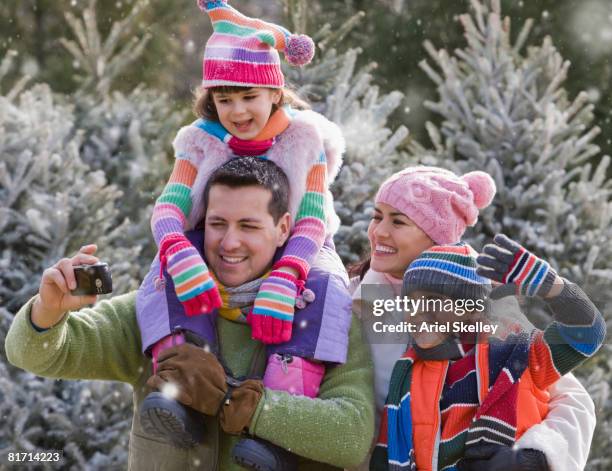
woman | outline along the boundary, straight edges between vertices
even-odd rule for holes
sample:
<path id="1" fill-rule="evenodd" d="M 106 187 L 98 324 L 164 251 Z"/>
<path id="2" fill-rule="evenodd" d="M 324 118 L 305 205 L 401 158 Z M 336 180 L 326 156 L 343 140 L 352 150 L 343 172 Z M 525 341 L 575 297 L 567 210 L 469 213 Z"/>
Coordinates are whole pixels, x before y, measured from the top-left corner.
<path id="1" fill-rule="evenodd" d="M 384 182 L 376 195 L 374 213 L 368 229 L 371 253 L 368 260 L 352 270 L 353 311 L 361 320 L 367 333 L 374 365 L 376 410 L 376 431 L 385 402 L 393 366 L 405 350 L 410 338 L 406 333 L 374 333 L 373 321 L 384 321 L 384 317 L 374 316 L 374 299 L 390 299 L 400 295 L 403 273 L 410 263 L 425 250 L 436 244 L 451 244 L 459 241 L 467 227 L 476 224 L 479 210 L 489 205 L 495 193 L 494 181 L 484 172 L 472 172 L 461 177 L 443 169 L 432 167 L 412 167 L 397 173 Z M 573 375 L 568 374 L 550 388 L 549 413 L 543 422 L 530 428 L 518 441 L 512 453 L 518 455 L 525 449 L 539 450 L 545 457 L 551 471 L 580 470 L 585 466 L 595 425 L 594 405 L 589 395 Z M 358 469 L 368 469 L 369 457 Z M 508 309 L 508 297 L 501 309 Z M 515 300 L 513 312 L 520 312 Z M 391 318 L 393 312 L 386 312 L 385 317 Z M 493 311 L 499 311 L 500 306 L 493 306 Z M 488 470 L 485 464 L 481 471 Z"/>

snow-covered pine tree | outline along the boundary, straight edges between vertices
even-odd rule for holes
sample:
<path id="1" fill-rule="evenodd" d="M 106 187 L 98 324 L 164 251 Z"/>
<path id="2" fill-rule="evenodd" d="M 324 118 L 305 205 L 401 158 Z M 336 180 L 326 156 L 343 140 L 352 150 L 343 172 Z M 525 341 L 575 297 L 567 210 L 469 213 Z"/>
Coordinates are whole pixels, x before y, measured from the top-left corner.
<path id="1" fill-rule="evenodd" d="M 87 56 L 98 68 L 81 67 L 84 74 L 95 73 L 96 80 L 84 80 L 81 88 L 71 95 L 55 95 L 45 83 L 26 89 L 26 77 L 5 92 L 2 80 L 10 70 L 13 54 L 9 54 L 0 64 L 0 124 L 0 341 L 2 346 L 13 315 L 20 306 L 37 291 L 42 270 L 62 257 L 72 255 L 84 242 L 98 243 L 100 257 L 111 264 L 113 271 L 114 295 L 129 291 L 137 286 L 154 252 L 149 234 L 150 207 L 170 172 L 169 147 L 181 119 L 165 94 L 139 87 L 127 95 L 110 91 L 111 81 L 137 57 L 124 55 L 120 62 L 107 52 L 115 50 L 113 42 L 128 34 L 137 15 L 130 15 L 131 20 L 111 29 L 111 36 L 102 39 L 98 32 L 92 2 L 81 20 L 72 17 L 70 23 L 79 42 L 69 49 Z M 40 378 L 7 365 L 2 347 L 0 353 L 0 451 L 41 451 L 63 448 L 65 469 L 121 469 L 126 466 L 128 434 L 131 422 L 132 404 L 130 386 L 95 381 L 59 382 Z M 150 249 L 139 261 L 143 246 Z M 96 86 L 105 83 L 109 88 Z"/>
<path id="2" fill-rule="evenodd" d="M 103 171 L 92 171 L 79 156 L 80 137 L 75 134 L 75 121 L 71 106 L 60 104 L 47 85 L 37 85 L 16 96 L 1 94 L 0 99 L 0 229 L 0 344 L 4 346 L 4 340 L 14 312 L 37 291 L 42 271 L 57 260 L 76 251 L 84 241 L 96 241 L 114 265 L 140 250 L 139 246 L 119 245 L 118 240 L 125 226 L 112 224 L 117 217 L 115 206 L 123 194 L 113 185 L 109 185 Z M 99 383 L 63 383 L 39 378 L 7 366 L 3 347 L 0 359 L 0 452 L 5 451 L 42 451 L 61 448 L 65 450 L 65 463 L 82 469 L 88 464 L 110 465 L 125 461 L 125 432 L 129 426 L 125 419 L 130 416 L 131 400 L 128 386 Z M 115 285 L 128 285 L 134 281 L 120 270 L 116 270 Z M 87 399 L 79 402 L 75 398 L 87 395 Z"/>
<path id="3" fill-rule="evenodd" d="M 398 149 L 408 134 L 408 130 L 403 125 L 394 131 L 387 126 L 389 117 L 401 103 L 403 95 L 397 91 L 382 95 L 369 72 L 377 65 L 372 63 L 356 71 L 356 62 L 361 50 L 355 47 L 339 53 L 336 48 L 344 36 L 362 17 L 362 12 L 348 19 L 337 31 L 332 31 L 328 23 L 324 25 L 312 36 L 319 47 L 314 62 L 304 69 L 286 67 L 284 71 L 290 82 L 296 87 L 299 94 L 309 99 L 315 109 L 340 126 L 347 144 L 343 167 L 332 189 L 334 194 L 336 210 L 341 220 L 341 225 L 335 237 L 336 248 L 345 263 L 357 262 L 367 250 L 367 239 L 366 232 L 372 210 L 371 203 L 380 183 L 397 169 Z M 286 0 L 288 15 L 294 24 L 294 30 L 303 31 L 307 24 L 305 16 L 308 10 L 305 0 Z"/>
<path id="4" fill-rule="evenodd" d="M 80 136 L 76 132 L 72 107 L 60 103 L 46 85 L 36 85 L 12 100 L 7 96 L 0 96 L 0 130 L 2 138 L 0 142 L 0 229 L 3 235 L 0 245 L 0 306 L 13 312 L 37 291 L 39 279 L 42 270 L 65 255 L 76 251 L 86 241 L 97 241 L 101 247 L 113 247 L 123 227 L 113 223 L 118 215 L 115 206 L 122 194 L 116 186 L 108 185 L 103 171 L 92 171 L 79 156 Z M 138 251 L 138 247 L 127 246 L 117 255 L 119 260 L 132 250 Z M 117 271 L 118 282 L 126 282 Z M 108 253 L 110 259 L 115 260 L 115 255 Z"/>
<path id="5" fill-rule="evenodd" d="M 532 24 L 531 20 L 526 21 L 516 36 L 512 38 L 509 18 L 502 17 L 499 0 L 471 0 L 472 12 L 459 17 L 468 45 L 451 54 L 426 42 L 425 46 L 433 62 L 433 66 L 426 62 L 419 64 L 437 86 L 438 101 L 425 104 L 440 117 L 441 124 L 426 123 L 432 149 L 414 143 L 408 156 L 463 172 L 479 169 L 489 172 L 496 181 L 498 192 L 492 206 L 483 212 L 481 221 L 471 233 L 472 242 L 478 247 L 495 233 L 503 232 L 551 262 L 560 273 L 581 285 L 593 298 L 610 323 L 612 267 L 612 181 L 606 175 L 610 157 L 599 157 L 599 148 L 591 141 L 600 131 L 593 123 L 593 108 L 584 92 L 572 100 L 563 86 L 570 64 L 562 58 L 548 36 L 541 45 L 525 47 Z M 612 409 L 608 392 L 612 379 L 609 345 L 605 345 L 597 358 L 578 370 L 599 408 L 599 422 L 591 453 L 590 469 L 610 469 L 611 424 Z"/>

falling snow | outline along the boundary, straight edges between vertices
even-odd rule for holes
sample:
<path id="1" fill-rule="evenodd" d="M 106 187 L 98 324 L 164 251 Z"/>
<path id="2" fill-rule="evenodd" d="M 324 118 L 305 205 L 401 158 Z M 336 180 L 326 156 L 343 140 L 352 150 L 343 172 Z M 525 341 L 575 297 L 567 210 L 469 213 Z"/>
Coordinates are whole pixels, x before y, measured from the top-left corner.
<path id="1" fill-rule="evenodd" d="M 169 382 L 166 382 L 162 387 L 160 392 L 166 397 L 170 399 L 175 399 L 178 397 L 179 393 L 179 389 L 177 385 L 173 383 Z"/>

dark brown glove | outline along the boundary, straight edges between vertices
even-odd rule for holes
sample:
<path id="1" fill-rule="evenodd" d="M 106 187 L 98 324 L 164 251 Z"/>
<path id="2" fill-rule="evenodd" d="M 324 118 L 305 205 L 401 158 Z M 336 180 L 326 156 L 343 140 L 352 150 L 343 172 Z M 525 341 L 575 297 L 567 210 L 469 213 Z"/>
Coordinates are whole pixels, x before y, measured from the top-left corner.
<path id="1" fill-rule="evenodd" d="M 218 413 L 228 390 L 228 386 L 224 369 L 214 354 L 192 344 L 187 343 L 165 350 L 159 355 L 157 373 L 149 378 L 146 384 L 151 387 L 161 391 L 170 383 L 179 389 L 175 398 L 180 402 L 202 413 L 213 416 Z"/>
<path id="2" fill-rule="evenodd" d="M 227 434 L 239 435 L 247 429 L 264 392 L 264 387 L 261 380 L 249 379 L 242 381 L 237 381 L 230 379 L 228 381 L 232 386 L 236 386 L 231 392 L 229 399 L 225 401 L 221 409 L 219 417 L 219 421 L 222 428 Z"/>

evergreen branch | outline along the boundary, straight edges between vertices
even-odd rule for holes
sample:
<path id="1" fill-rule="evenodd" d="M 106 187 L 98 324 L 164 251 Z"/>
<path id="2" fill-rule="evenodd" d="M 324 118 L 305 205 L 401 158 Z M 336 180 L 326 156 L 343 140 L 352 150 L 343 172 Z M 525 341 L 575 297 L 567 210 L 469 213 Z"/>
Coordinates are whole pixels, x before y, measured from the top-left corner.
<path id="1" fill-rule="evenodd" d="M 83 11 L 83 22 L 85 26 L 85 30 L 87 35 L 87 46 L 92 56 L 97 57 L 102 56 L 101 51 L 101 46 L 100 35 L 97 26 L 96 4 L 98 0 L 90 0 L 89 7 Z"/>
<path id="2" fill-rule="evenodd" d="M 515 43 L 514 47 L 512 48 L 512 52 L 514 55 L 518 55 L 526 42 L 531 31 L 534 23 L 533 19 L 528 18 L 523 25 Z"/>
<path id="3" fill-rule="evenodd" d="M 141 56 L 147 43 L 151 38 L 151 34 L 146 34 L 139 39 L 133 36 L 117 53 L 116 50 L 122 37 L 128 35 L 132 32 L 135 21 L 143 6 L 146 2 L 142 0 L 136 3 L 124 19 L 112 25 L 109 35 L 103 42 L 97 25 L 96 6 L 96 0 L 90 0 L 89 5 L 83 12 L 82 19 L 78 19 L 69 12 L 65 13 L 65 18 L 78 42 L 63 38 L 59 41 L 77 61 L 83 65 L 86 75 L 82 81 L 80 94 L 93 87 L 100 93 L 104 95 L 108 93 L 112 83 L 119 73 Z"/>
<path id="4" fill-rule="evenodd" d="M 10 103 L 14 101 L 17 96 L 23 91 L 28 83 L 32 78 L 28 75 L 24 75 L 17 80 L 5 95 L 6 100 Z M 3 80 L 13 68 L 14 64 L 14 60 L 17 55 L 17 52 L 13 50 L 8 50 L 0 63 L 0 85 Z"/>
<path id="5" fill-rule="evenodd" d="M 74 41 L 68 40 L 64 38 L 60 38 L 59 40 L 62 45 L 86 71 L 90 73 L 90 75 L 95 75 L 96 71 L 92 66 L 89 59 Z"/>
<path id="6" fill-rule="evenodd" d="M 343 40 L 345 36 L 357 26 L 362 20 L 365 16 L 365 12 L 359 11 L 352 16 L 341 25 L 334 31 L 318 43 L 318 47 L 323 51 L 330 47 L 338 43 Z"/>

